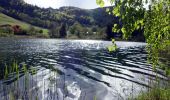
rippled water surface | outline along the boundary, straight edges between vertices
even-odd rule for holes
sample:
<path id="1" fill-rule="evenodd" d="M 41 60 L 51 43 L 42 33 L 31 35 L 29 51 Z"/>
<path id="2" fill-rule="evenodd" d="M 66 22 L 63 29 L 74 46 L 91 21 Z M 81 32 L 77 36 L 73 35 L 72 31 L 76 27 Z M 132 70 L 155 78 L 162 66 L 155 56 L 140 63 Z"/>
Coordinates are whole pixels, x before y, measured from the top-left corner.
<path id="1" fill-rule="evenodd" d="M 152 68 L 147 62 L 147 54 L 145 50 L 145 43 L 129 42 L 116 42 L 119 49 L 113 53 L 109 53 L 106 48 L 112 43 L 105 41 L 83 40 L 66 40 L 44 39 L 16 39 L 0 38 L 0 57 L 1 69 L 0 92 L 0 98 L 6 100 L 10 99 L 9 96 L 12 95 L 16 98 L 21 98 L 25 100 L 37 99 L 42 100 L 95 100 L 121 100 L 126 99 L 130 97 L 134 97 L 140 92 L 145 90 L 149 85 L 149 80 L 155 78 L 155 74 L 152 70 Z M 2 70 L 5 65 L 10 65 L 14 60 L 20 64 L 26 64 L 26 66 L 30 67 L 32 66 L 37 69 L 36 74 L 33 75 L 28 73 L 27 75 L 22 74 L 22 71 L 20 72 L 18 81 L 15 76 L 16 75 L 10 74 L 11 76 L 7 80 L 3 79 Z M 158 76 L 163 78 L 165 76 L 161 75 L 161 69 Z"/>

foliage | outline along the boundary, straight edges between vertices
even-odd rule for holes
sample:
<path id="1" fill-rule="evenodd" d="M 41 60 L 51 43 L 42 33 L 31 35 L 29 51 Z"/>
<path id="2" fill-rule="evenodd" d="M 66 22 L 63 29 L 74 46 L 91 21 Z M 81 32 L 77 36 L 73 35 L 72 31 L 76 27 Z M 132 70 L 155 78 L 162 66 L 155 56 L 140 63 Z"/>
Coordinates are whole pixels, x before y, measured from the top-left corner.
<path id="1" fill-rule="evenodd" d="M 57 24 L 53 23 L 52 27 L 49 29 L 49 36 L 52 38 L 58 38 L 59 36 L 59 27 L 57 27 Z"/>
<path id="2" fill-rule="evenodd" d="M 14 33 L 11 27 L 7 26 L 8 27 L 0 27 L 0 35 L 1 37 L 5 37 L 14 35 Z"/>
<path id="3" fill-rule="evenodd" d="M 84 26 L 77 22 L 75 23 L 71 26 L 69 28 L 67 34 L 68 32 L 67 37 L 67 38 L 72 39 L 106 39 L 106 29 L 98 26 L 88 27 L 84 27 Z"/>
<path id="4" fill-rule="evenodd" d="M 75 23 L 71 26 L 69 30 L 71 34 L 73 34 L 77 36 L 79 38 L 81 38 L 83 34 L 87 32 L 88 30 L 79 23 L 77 22 Z"/>
<path id="5" fill-rule="evenodd" d="M 65 38 L 67 34 L 66 31 L 66 25 L 63 23 L 60 28 L 59 33 L 60 31 L 60 38 Z"/>
<path id="6" fill-rule="evenodd" d="M 116 51 L 117 47 L 116 43 L 115 45 L 115 41 L 116 40 L 112 39 L 112 45 L 108 46 L 108 51 L 111 52 Z"/>
<path id="7" fill-rule="evenodd" d="M 149 55 L 149 60 L 152 64 L 154 68 L 155 69 L 158 64 L 160 67 L 159 62 L 160 58 L 159 56 L 159 52 L 166 49 L 166 48 L 170 46 L 170 33 L 169 35 L 170 29 L 170 20 L 169 22 L 170 16 L 170 1 L 168 0 L 152 0 L 148 2 L 148 0 L 109 0 L 112 5 L 115 5 L 115 8 L 113 10 L 109 10 L 109 12 L 114 13 L 112 14 L 120 18 L 119 20 L 122 24 L 121 26 L 118 24 L 114 24 L 113 29 L 114 32 L 120 32 L 120 30 L 123 34 L 123 38 L 127 39 L 131 37 L 132 36 L 132 32 L 138 29 L 144 29 L 144 32 L 147 43 L 148 43 L 147 48 Z M 102 6 L 104 2 L 104 0 L 96 0 L 97 4 Z M 148 8 L 145 6 L 143 5 L 149 5 Z"/>
<path id="8" fill-rule="evenodd" d="M 30 26 L 28 30 L 29 34 L 31 35 L 35 35 L 37 33 L 36 29 L 32 26 Z"/>
<path id="9" fill-rule="evenodd" d="M 152 89 L 148 92 L 147 93 L 143 93 L 136 98 L 135 100 L 169 100 L 170 98 L 170 88 L 160 88 L 156 87 Z"/>
<path id="10" fill-rule="evenodd" d="M 67 25 L 63 24 L 60 26 L 56 26 L 58 25 L 54 23 L 51 29 L 50 30 L 49 34 L 51 38 L 65 38 L 67 34 L 66 31 L 66 26 Z"/>

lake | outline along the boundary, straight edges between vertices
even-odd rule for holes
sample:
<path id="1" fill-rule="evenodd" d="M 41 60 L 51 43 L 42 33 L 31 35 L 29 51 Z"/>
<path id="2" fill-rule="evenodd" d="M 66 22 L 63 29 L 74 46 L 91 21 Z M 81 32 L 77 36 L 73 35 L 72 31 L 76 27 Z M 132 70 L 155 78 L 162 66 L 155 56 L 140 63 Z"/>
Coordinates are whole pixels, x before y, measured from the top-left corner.
<path id="1" fill-rule="evenodd" d="M 33 99 L 34 100 L 96 100 L 121 100 L 126 99 L 130 97 L 134 98 L 138 94 L 144 91 L 147 91 L 147 89 L 154 80 L 157 73 L 152 72 L 152 68 L 151 65 L 147 63 L 147 53 L 145 48 L 146 44 L 137 42 L 116 42 L 119 49 L 111 53 L 107 51 L 107 46 L 113 43 L 109 41 L 85 40 L 70 40 L 48 39 L 34 39 L 4 38 L 0 38 L 0 62 L 1 68 L 0 73 L 0 100 L 8 100 L 12 97 L 19 99 L 29 100 Z M 11 65 L 15 60 L 19 65 L 18 80 L 16 73 L 9 73 L 8 78 L 4 79 L 4 70 L 6 65 Z M 25 75 L 22 69 L 23 65 L 26 65 L 29 70 L 33 68 L 36 70 L 34 74 L 32 74 L 28 71 Z M 166 79 L 161 70 L 158 70 L 158 78 Z"/>

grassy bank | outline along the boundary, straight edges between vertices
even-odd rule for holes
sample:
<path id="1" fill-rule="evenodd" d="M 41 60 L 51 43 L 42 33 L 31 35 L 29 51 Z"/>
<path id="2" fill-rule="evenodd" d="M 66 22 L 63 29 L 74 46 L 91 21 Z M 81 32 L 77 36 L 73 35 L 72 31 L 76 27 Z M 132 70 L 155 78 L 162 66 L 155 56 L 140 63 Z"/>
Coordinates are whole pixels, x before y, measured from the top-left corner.
<path id="1" fill-rule="evenodd" d="M 25 30 L 23 31 L 28 33 L 28 34 L 32 32 L 29 32 L 33 30 L 37 30 L 37 31 L 37 33 L 37 34 L 29 34 L 32 35 L 39 37 L 48 37 L 48 33 L 49 31 L 50 30 L 39 27 L 35 26 L 29 24 L 13 18 L 1 13 L 0 14 L 0 26 L 7 25 L 15 26 L 16 25 L 20 26 L 22 30 Z M 11 36 L 12 34 L 7 33 L 9 32 L 4 32 L 2 28 L 1 26 L 0 32 L 0 36 L 3 37 Z M 3 27 L 3 28 L 7 28 L 8 27 Z M 36 31 L 34 32 L 35 33 L 36 33 Z M 38 32 L 39 31 L 40 31 L 42 32 Z"/>
<path id="2" fill-rule="evenodd" d="M 164 88 L 156 87 L 152 88 L 149 92 L 143 93 L 142 93 L 134 100 L 170 100 L 170 87 L 168 86 Z"/>

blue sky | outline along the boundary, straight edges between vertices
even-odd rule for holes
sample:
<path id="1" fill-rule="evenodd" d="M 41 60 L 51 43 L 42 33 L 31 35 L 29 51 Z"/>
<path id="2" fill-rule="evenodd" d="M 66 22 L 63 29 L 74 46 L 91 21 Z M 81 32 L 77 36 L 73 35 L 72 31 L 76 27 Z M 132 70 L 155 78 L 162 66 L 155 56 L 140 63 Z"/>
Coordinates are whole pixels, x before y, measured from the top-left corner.
<path id="1" fill-rule="evenodd" d="M 40 7 L 49 8 L 47 7 L 58 8 L 64 6 L 73 6 L 81 8 L 90 9 L 96 8 L 99 7 L 96 3 L 96 0 L 23 0 L 26 2 L 30 4 L 36 5 Z M 106 4 L 105 2 L 105 6 L 109 6 L 110 5 L 108 1 L 106 0 L 105 0 Z"/>

